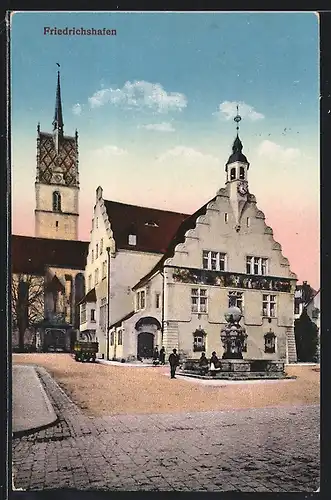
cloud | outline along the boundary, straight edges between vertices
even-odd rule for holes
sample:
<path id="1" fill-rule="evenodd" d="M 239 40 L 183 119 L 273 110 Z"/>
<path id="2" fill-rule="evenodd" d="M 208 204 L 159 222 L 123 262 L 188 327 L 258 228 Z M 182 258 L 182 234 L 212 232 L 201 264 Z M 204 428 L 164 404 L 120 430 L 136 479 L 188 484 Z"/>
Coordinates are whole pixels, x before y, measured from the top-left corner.
<path id="1" fill-rule="evenodd" d="M 205 154 L 199 151 L 189 147 L 183 146 L 177 146 L 167 151 L 158 158 L 158 162 L 163 162 L 167 161 L 171 159 L 177 159 L 184 160 L 191 163 L 204 162 L 208 161 L 209 162 L 215 162 L 219 163 L 219 159 L 211 155 Z"/>
<path id="2" fill-rule="evenodd" d="M 289 163 L 295 161 L 301 157 L 301 151 L 297 148 L 285 148 L 280 145 L 268 140 L 264 140 L 258 147 L 257 152 L 260 157 L 268 158 L 270 160 L 276 161 L 282 163 Z"/>
<path id="3" fill-rule="evenodd" d="M 156 124 L 152 124 L 142 125 L 137 128 L 142 128 L 147 130 L 151 130 L 161 132 L 173 132 L 176 130 L 175 129 L 171 123 L 167 122 L 161 122 L 163 123 Z"/>
<path id="4" fill-rule="evenodd" d="M 97 149 L 92 152 L 93 154 L 94 155 L 100 158 L 105 158 L 111 156 L 122 156 L 127 154 L 129 153 L 125 150 L 114 145 L 107 145 L 105 146 Z"/>
<path id="5" fill-rule="evenodd" d="M 176 92 L 168 92 L 158 83 L 152 83 L 144 81 L 135 81 L 133 82 L 127 81 L 122 88 L 104 88 L 94 93 L 88 100 L 91 108 L 95 108 L 100 107 L 108 103 L 133 109 L 150 109 L 160 113 L 166 113 L 170 111 L 180 111 L 187 106 L 187 99 L 184 94 Z"/>
<path id="6" fill-rule="evenodd" d="M 237 115 L 237 109 L 236 107 L 238 103 L 239 111 L 239 115 L 243 118 L 253 121 L 264 119 L 264 115 L 258 112 L 251 106 L 243 102 L 225 101 L 219 104 L 219 110 L 216 114 L 223 118 L 223 115 L 227 121 L 233 118 Z"/>
<path id="7" fill-rule="evenodd" d="M 82 111 L 82 106 L 79 103 L 75 104 L 72 108 L 72 110 L 73 114 L 77 115 L 81 115 Z"/>

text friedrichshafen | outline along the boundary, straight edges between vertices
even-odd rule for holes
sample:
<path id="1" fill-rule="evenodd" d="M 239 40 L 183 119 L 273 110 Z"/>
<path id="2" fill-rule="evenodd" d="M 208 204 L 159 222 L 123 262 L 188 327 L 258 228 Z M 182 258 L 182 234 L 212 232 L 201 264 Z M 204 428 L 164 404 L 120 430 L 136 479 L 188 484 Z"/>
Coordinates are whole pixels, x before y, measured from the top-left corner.
<path id="1" fill-rule="evenodd" d="M 62 29 L 55 27 L 44 27 L 44 35 L 53 35 L 76 36 L 116 36 L 117 34 L 116 29 L 100 28 L 90 28 L 86 29 L 82 27 L 78 28 L 72 27 L 73 28 L 66 27 Z"/>

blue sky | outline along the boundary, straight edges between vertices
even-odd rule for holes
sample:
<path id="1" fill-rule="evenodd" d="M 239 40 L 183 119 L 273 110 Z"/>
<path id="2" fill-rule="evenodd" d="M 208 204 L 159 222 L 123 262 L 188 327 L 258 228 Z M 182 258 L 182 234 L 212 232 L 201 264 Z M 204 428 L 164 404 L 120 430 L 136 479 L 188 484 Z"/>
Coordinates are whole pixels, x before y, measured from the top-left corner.
<path id="1" fill-rule="evenodd" d="M 87 240 L 96 187 L 101 184 L 108 199 L 189 212 L 197 209 L 224 184 L 224 165 L 230 153 L 235 131 L 233 116 L 234 103 L 239 102 L 242 119 L 240 134 L 250 163 L 250 188 L 272 224 L 288 256 L 304 244 L 308 226 L 316 237 L 315 247 L 302 265 L 302 273 L 313 260 L 315 283 L 318 275 L 319 134 L 318 19 L 314 13 L 22 13 L 12 15 L 11 49 L 12 56 L 13 210 L 13 231 L 33 233 L 34 188 L 37 121 L 43 131 L 50 131 L 54 110 L 57 62 L 61 63 L 61 78 L 65 134 L 71 135 L 78 128 L 80 140 L 81 214 L 81 238 Z M 44 27 L 66 28 L 116 28 L 117 36 L 52 36 L 43 34 Z M 291 212 L 292 227 L 285 234 L 279 222 L 287 210 Z M 286 243 L 291 233 L 299 227 L 297 242 Z M 22 227 L 23 199 L 29 217 Z M 299 208 L 293 213 L 293 205 Z"/>

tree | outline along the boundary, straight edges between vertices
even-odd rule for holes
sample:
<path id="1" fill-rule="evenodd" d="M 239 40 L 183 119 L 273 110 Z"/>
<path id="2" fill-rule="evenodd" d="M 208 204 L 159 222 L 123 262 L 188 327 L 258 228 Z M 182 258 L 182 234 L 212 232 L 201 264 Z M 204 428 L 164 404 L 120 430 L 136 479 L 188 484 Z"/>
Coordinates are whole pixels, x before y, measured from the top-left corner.
<path id="1" fill-rule="evenodd" d="M 17 329 L 19 341 L 19 350 L 24 350 L 26 331 L 37 322 L 42 320 L 44 316 L 44 277 L 36 276 L 25 274 L 12 274 L 12 317 L 13 329 Z"/>
<path id="2" fill-rule="evenodd" d="M 295 320 L 295 336 L 297 349 L 297 353 L 298 361 L 305 362 L 317 362 L 318 332 L 318 328 L 316 324 L 311 320 L 305 307 L 299 319 Z"/>

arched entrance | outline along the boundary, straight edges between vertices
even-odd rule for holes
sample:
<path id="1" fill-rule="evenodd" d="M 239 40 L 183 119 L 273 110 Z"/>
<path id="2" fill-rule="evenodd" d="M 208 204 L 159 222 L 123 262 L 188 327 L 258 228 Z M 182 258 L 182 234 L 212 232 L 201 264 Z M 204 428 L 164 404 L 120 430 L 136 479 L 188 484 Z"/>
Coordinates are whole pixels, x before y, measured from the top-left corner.
<path id="1" fill-rule="evenodd" d="M 138 358 L 152 358 L 153 354 L 154 348 L 157 342 L 157 331 L 161 330 L 161 326 L 159 322 L 156 318 L 152 317 L 142 317 L 136 322 L 135 328 L 138 334 L 137 337 L 137 354 Z"/>
<path id="2" fill-rule="evenodd" d="M 47 352 L 48 351 L 53 350 L 53 351 L 60 350 L 65 351 L 66 349 L 66 330 L 64 329 L 60 329 L 52 328 L 50 329 L 45 329 L 45 339 L 46 341 L 44 346 Z"/>
<path id="3" fill-rule="evenodd" d="M 146 332 L 142 332 L 138 334 L 137 351 L 137 355 L 141 358 L 152 358 L 153 354 L 154 346 L 154 337 L 153 333 Z"/>

